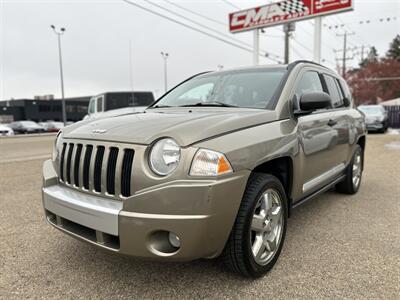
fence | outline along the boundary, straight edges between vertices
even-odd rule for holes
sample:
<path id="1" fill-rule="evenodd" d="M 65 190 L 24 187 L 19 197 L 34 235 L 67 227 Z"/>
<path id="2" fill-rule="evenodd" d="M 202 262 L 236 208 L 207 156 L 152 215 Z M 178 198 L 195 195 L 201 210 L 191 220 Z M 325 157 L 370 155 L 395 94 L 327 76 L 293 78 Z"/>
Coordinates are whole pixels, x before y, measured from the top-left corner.
<path id="1" fill-rule="evenodd" d="M 389 127 L 394 128 L 400 128 L 400 106 L 394 105 L 396 106 L 384 106 L 388 114 L 388 121 Z"/>

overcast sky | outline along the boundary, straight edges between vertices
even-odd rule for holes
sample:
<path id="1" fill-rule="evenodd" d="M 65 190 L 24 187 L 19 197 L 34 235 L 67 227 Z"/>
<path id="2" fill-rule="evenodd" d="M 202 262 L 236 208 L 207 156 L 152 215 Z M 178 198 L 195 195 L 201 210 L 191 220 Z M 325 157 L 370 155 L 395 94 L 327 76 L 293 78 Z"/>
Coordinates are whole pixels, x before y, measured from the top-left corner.
<path id="1" fill-rule="evenodd" d="M 108 1 L 94 0 L 34 1 L 0 0 L 0 85 L 0 99 L 21 98 L 31 98 L 35 95 L 53 94 L 60 97 L 60 84 L 56 35 L 50 30 L 50 24 L 67 27 L 62 39 L 62 46 L 64 63 L 65 97 L 92 95 L 106 91 L 131 90 L 129 44 L 131 43 L 132 82 L 135 89 L 152 91 L 159 95 L 163 90 L 163 63 L 160 51 L 169 52 L 168 66 L 169 86 L 173 86 L 191 75 L 203 71 L 216 69 L 219 64 L 226 68 L 239 66 L 252 65 L 252 54 L 159 17 L 119 0 Z M 400 32 L 400 0 L 355 0 L 355 11 L 324 18 L 322 56 L 326 65 L 336 69 L 336 63 L 334 49 L 342 49 L 343 39 L 336 36 L 337 32 L 342 34 L 344 29 L 356 33 L 349 37 L 349 47 L 375 45 L 380 55 L 385 53 L 391 40 Z M 228 13 L 237 10 L 235 7 L 248 8 L 271 1 L 228 1 L 220 0 L 204 1 L 176 1 L 177 4 L 223 23 L 227 23 Z M 291 61 L 298 59 L 312 59 L 313 37 L 313 21 L 298 22 L 291 44 Z M 261 39 L 261 49 L 283 56 L 283 35 L 281 26 L 267 29 Z M 203 19 L 169 4 L 164 0 L 159 0 L 155 2 L 232 37 L 227 26 Z M 252 33 L 238 33 L 233 37 L 252 44 Z M 171 14 L 141 0 L 131 0 L 166 15 Z M 344 28 L 329 30 L 328 26 L 346 23 Z M 355 56 L 354 60 L 348 61 L 348 65 L 357 65 L 360 56 Z M 262 58 L 260 64 L 272 63 L 270 59 Z M 360 25 L 359 21 L 371 20 L 369 24 Z M 393 16 L 397 16 L 397 20 L 393 21 Z M 382 23 L 378 18 L 385 18 Z"/>

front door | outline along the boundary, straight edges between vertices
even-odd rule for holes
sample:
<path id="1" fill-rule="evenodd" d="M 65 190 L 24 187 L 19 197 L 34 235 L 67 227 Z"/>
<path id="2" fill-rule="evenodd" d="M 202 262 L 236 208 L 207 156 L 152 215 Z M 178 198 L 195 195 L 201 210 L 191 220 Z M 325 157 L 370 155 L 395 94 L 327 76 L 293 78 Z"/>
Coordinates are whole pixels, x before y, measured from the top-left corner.
<path id="1" fill-rule="evenodd" d="M 339 136 L 336 122 L 331 109 L 321 109 L 307 115 L 299 116 L 297 120 L 298 124 L 298 134 L 300 145 L 300 176 L 302 183 L 298 188 L 298 193 L 303 197 L 317 190 L 325 185 L 344 170 L 345 166 L 338 157 L 337 148 L 339 141 Z M 300 77 L 296 85 L 295 90 L 297 97 L 301 97 L 302 94 L 309 92 L 325 92 L 322 83 L 321 76 L 318 72 L 309 70 L 304 72 Z"/>

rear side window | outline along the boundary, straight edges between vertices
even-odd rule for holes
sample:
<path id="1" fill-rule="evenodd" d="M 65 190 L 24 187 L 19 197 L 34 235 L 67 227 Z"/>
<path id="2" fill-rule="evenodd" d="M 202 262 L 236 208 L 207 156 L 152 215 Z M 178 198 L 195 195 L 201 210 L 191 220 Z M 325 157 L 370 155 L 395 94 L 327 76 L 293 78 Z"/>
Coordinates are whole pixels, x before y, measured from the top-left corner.
<path id="1" fill-rule="evenodd" d="M 352 101 L 352 97 L 351 92 L 347 84 L 344 80 L 340 79 L 342 80 L 339 80 L 340 85 L 345 97 L 351 102 Z"/>
<path id="2" fill-rule="evenodd" d="M 337 84 L 335 79 L 331 76 L 327 75 L 323 75 L 328 89 L 328 92 L 332 100 L 332 107 L 335 108 L 343 106 L 343 98 L 341 95 L 339 91 L 339 88 Z"/>
<path id="3" fill-rule="evenodd" d="M 305 93 L 314 92 L 323 92 L 323 87 L 318 73 L 314 71 L 307 71 L 307 72 L 303 74 L 301 78 L 298 82 L 296 86 L 295 93 L 299 96 L 300 96 Z"/>

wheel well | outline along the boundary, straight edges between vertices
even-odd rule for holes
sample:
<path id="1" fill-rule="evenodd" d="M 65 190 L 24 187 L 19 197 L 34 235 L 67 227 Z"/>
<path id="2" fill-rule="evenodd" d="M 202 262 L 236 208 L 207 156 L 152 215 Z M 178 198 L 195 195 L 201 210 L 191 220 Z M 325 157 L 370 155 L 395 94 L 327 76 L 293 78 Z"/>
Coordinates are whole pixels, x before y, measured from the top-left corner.
<path id="1" fill-rule="evenodd" d="M 358 139 L 357 144 L 361 147 L 363 151 L 365 151 L 366 141 L 366 137 L 364 136 L 362 136 Z"/>
<path id="2" fill-rule="evenodd" d="M 366 138 L 365 136 L 361 136 L 358 140 L 357 143 L 362 149 L 362 158 L 364 162 L 364 157 L 366 142 Z M 364 164 L 362 164 L 362 170 L 364 170 Z"/>
<path id="3" fill-rule="evenodd" d="M 279 179 L 283 186 L 285 190 L 288 201 L 288 211 L 290 215 L 291 199 L 291 194 L 293 179 L 293 165 L 291 157 L 281 157 L 266 162 L 259 165 L 254 168 L 252 172 L 255 173 L 262 173 L 269 174 L 273 175 Z"/>

